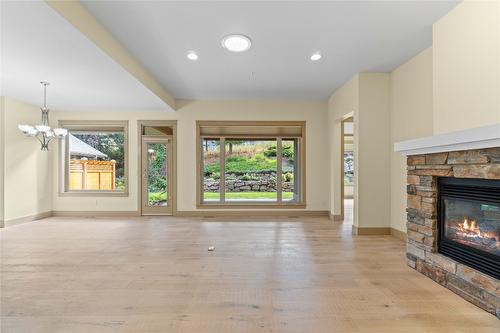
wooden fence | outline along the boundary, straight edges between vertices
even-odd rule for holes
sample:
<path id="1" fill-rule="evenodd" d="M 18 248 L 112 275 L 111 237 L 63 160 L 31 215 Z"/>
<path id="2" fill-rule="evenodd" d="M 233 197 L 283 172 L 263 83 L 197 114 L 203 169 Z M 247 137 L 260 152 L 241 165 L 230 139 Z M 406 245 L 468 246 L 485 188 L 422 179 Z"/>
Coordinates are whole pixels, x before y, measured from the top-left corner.
<path id="1" fill-rule="evenodd" d="M 116 162 L 113 160 L 109 161 L 87 160 L 78 160 L 70 159 L 70 167 L 69 184 L 70 190 L 114 190 L 115 188 Z"/>

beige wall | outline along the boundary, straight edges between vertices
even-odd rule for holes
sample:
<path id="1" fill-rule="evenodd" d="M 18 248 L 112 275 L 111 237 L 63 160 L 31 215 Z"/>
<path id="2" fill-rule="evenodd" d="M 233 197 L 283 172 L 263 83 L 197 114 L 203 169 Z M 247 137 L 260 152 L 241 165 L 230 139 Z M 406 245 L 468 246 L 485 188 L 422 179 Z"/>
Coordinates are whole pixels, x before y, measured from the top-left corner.
<path id="1" fill-rule="evenodd" d="M 500 122 L 500 1 L 464 1 L 433 25 L 433 66 L 434 88 L 434 134 L 442 133 L 487 125 Z"/>
<path id="2" fill-rule="evenodd" d="M 0 98 L 0 227 L 3 227 L 4 221 L 4 188 L 5 166 L 4 160 L 5 154 L 4 156 L 5 142 L 4 144 L 5 136 L 5 114 L 4 109 L 5 99 L 2 95 Z"/>
<path id="3" fill-rule="evenodd" d="M 392 149 L 395 142 L 427 136 L 431 136 L 433 132 L 432 66 L 432 49 L 428 48 L 396 69 L 391 74 L 391 94 L 390 140 Z M 390 212 L 391 228 L 406 232 L 406 157 L 391 150 L 391 177 L 390 181 L 391 189 Z"/>
<path id="4" fill-rule="evenodd" d="M 23 136 L 16 126 L 20 124 L 40 124 L 41 113 L 39 108 L 8 98 L 4 98 L 4 126 L 5 144 L 4 148 L 5 158 L 4 199 L 4 217 L 5 221 L 21 218 L 51 211 L 52 207 L 51 152 L 40 151 L 40 144 L 36 139 Z M 52 144 L 51 149 L 56 148 Z"/>
<path id="5" fill-rule="evenodd" d="M 499 20 L 500 6 L 498 1 L 464 1 L 433 25 L 433 45 L 393 71 L 391 77 L 391 149 L 395 142 L 491 124 L 500 122 L 500 30 Z M 406 231 L 406 158 L 398 153 L 391 152 L 391 227 L 402 231 Z"/>
<path id="6" fill-rule="evenodd" d="M 130 135 L 129 146 L 129 196 L 108 198 L 104 197 L 61 197 L 54 190 L 53 201 L 53 211 L 98 211 L 102 210 L 113 211 L 137 211 L 137 197 L 138 193 L 137 182 L 138 171 L 137 166 L 137 120 L 160 119 L 178 120 L 177 172 L 178 184 L 177 210 L 182 211 L 191 211 L 196 210 L 196 179 L 195 120 L 306 120 L 306 130 L 307 166 L 306 170 L 307 184 L 306 192 L 307 200 L 307 210 L 328 210 L 328 166 L 325 160 L 325 143 L 327 139 L 327 102 L 288 101 L 180 101 L 178 110 L 174 112 L 150 112 L 146 111 L 114 112 L 52 112 L 52 122 L 59 120 L 83 119 L 96 120 L 102 119 L 115 120 L 129 120 L 129 131 Z M 54 168 L 54 189 L 58 188 L 57 168 Z M 54 165 L 58 165 L 57 161 L 58 156 L 54 153 Z"/>
<path id="7" fill-rule="evenodd" d="M 405 231 L 405 158 L 392 152 L 393 142 L 500 122 L 500 38 L 499 25 L 500 5 L 495 1 L 465 1 L 433 25 L 433 47 L 422 52 L 389 74 L 375 73 L 362 73 L 355 76 L 332 94 L 327 103 L 310 101 L 180 101 L 178 112 L 131 111 L 127 112 L 52 112 L 52 125 L 59 119 L 109 119 L 130 120 L 129 180 L 130 192 L 129 197 L 59 197 L 58 192 L 58 156 L 55 142 L 51 144 L 51 152 L 40 152 L 39 143 L 34 139 L 23 137 L 17 129 L 17 123 L 38 123 L 40 115 L 39 108 L 6 98 L 2 99 L 3 115 L 0 119 L 0 162 L 0 182 L 4 178 L 0 214 L 7 220 L 37 214 L 48 210 L 133 211 L 137 210 L 137 148 L 136 125 L 138 119 L 178 119 L 178 211 L 195 211 L 195 120 L 307 120 L 307 210 L 329 210 L 334 215 L 341 214 L 341 121 L 348 116 L 354 116 L 355 178 L 355 204 L 354 223 L 360 227 L 391 227 Z M 325 153 L 325 140 L 329 144 Z M 326 154 L 329 162 L 324 163 Z"/>
<path id="8" fill-rule="evenodd" d="M 389 168 L 389 75 L 385 73 L 359 73 L 339 89 L 330 97 L 328 105 L 328 115 L 330 154 L 330 170 L 331 174 L 330 187 L 330 207 L 332 215 L 341 215 L 341 188 L 343 184 L 341 172 L 341 121 L 348 116 L 354 116 L 354 162 L 355 166 L 353 195 L 356 203 L 354 207 L 354 225 L 361 228 L 384 227 L 389 227 L 389 185 L 390 181 Z"/>
<path id="9" fill-rule="evenodd" d="M 389 74 L 383 73 L 359 73 L 359 111 L 354 115 L 355 129 L 355 143 L 354 154 L 355 164 L 354 197 L 356 203 L 354 207 L 354 225 L 361 228 L 389 227 L 390 172 L 389 153 L 390 146 L 389 107 Z"/>
<path id="10" fill-rule="evenodd" d="M 329 187 L 330 211 L 330 215 L 342 215 L 341 206 L 341 187 L 343 183 L 340 169 L 342 161 L 341 152 L 341 125 L 342 120 L 355 114 L 359 107 L 359 78 L 356 74 L 352 79 L 336 90 L 328 100 L 328 132 L 329 154 L 329 163 L 330 183 Z M 354 123 L 354 131 L 355 135 L 354 139 L 356 142 L 356 123 Z"/>

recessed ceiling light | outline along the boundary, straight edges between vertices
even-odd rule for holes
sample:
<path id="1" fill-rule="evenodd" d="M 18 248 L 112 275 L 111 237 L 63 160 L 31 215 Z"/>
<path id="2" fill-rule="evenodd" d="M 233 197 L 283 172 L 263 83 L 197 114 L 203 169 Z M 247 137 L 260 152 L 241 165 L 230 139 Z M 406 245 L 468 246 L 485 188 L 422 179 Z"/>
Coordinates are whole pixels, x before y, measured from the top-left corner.
<path id="1" fill-rule="evenodd" d="M 243 52 L 248 50 L 251 46 L 251 41 L 247 36 L 236 34 L 225 36 L 222 41 L 222 46 L 228 50 L 232 52 Z"/>
<path id="2" fill-rule="evenodd" d="M 313 61 L 317 61 L 321 59 L 322 57 L 321 53 L 319 52 L 315 52 L 317 53 L 312 54 L 310 58 L 312 62 Z"/>
<path id="3" fill-rule="evenodd" d="M 186 57 L 190 60 L 193 60 L 194 61 L 198 59 L 198 55 L 193 51 L 189 51 L 186 56 L 188 56 Z"/>

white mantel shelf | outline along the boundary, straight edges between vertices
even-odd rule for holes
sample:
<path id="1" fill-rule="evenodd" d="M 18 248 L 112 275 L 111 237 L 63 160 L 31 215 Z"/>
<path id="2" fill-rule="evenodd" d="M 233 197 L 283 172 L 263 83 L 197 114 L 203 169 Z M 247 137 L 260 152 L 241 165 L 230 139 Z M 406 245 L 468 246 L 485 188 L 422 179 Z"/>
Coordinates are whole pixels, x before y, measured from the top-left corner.
<path id="1" fill-rule="evenodd" d="M 398 142 L 394 144 L 394 150 L 404 155 L 413 155 L 433 153 L 455 151 L 500 147 L 500 124 L 495 124 L 482 127 L 447 133 L 433 136 L 410 140 Z"/>

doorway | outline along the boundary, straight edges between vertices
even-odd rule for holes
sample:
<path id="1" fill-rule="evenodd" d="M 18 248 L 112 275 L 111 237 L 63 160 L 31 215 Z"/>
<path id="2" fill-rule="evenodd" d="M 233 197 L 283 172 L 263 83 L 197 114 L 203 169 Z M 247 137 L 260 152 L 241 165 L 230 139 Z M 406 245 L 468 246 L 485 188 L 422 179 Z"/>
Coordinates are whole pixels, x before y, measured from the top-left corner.
<path id="1" fill-rule="evenodd" d="M 341 195 L 342 219 L 348 223 L 353 223 L 354 197 L 354 120 L 352 116 L 342 120 L 341 133 L 342 138 L 341 149 Z"/>
<path id="2" fill-rule="evenodd" d="M 140 143 L 139 150 L 140 154 L 139 163 L 140 176 L 139 183 L 139 206 L 141 215 L 174 215 L 176 210 L 176 188 L 175 184 L 176 174 L 175 126 L 162 126 L 161 122 L 149 122 L 143 122 L 138 124 Z"/>

